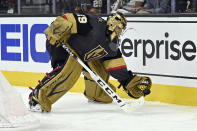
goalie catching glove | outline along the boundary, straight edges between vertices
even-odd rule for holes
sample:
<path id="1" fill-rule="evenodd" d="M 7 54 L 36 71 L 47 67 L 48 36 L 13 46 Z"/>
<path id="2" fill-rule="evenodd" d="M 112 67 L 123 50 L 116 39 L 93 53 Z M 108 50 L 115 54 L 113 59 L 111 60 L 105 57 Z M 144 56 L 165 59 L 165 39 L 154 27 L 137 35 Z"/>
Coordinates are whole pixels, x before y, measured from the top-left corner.
<path id="1" fill-rule="evenodd" d="M 142 96 L 146 96 L 146 95 L 150 94 L 150 89 L 152 85 L 152 82 L 150 78 L 145 76 L 137 76 L 136 74 L 132 80 L 126 83 L 126 87 L 124 84 L 123 87 L 125 91 L 130 97 L 138 99 L 139 98 Z"/>

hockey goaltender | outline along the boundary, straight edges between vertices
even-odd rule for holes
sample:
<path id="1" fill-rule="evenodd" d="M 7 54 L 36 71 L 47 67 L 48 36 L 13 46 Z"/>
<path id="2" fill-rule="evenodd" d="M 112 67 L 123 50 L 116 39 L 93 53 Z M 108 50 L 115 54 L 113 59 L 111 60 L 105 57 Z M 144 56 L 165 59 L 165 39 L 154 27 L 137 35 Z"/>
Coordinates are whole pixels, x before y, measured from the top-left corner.
<path id="1" fill-rule="evenodd" d="M 150 90 L 152 83 L 150 78 L 145 76 L 141 76 L 135 75 L 130 71 L 127 70 L 126 64 L 119 49 L 119 37 L 126 28 L 127 24 L 127 20 L 125 18 L 121 13 L 117 12 L 117 13 L 111 15 L 105 20 L 95 15 L 83 14 L 67 13 L 57 17 L 45 31 L 44 31 L 47 36 L 46 47 L 50 55 L 51 63 L 53 70 L 44 77 L 30 94 L 29 99 L 30 110 L 35 111 L 39 111 L 50 112 L 53 104 L 66 93 L 71 89 L 76 82 L 80 76 L 82 71 L 84 75 L 85 85 L 85 89 L 84 94 L 88 99 L 92 101 L 96 101 L 106 103 L 111 103 L 112 99 L 97 85 L 91 77 L 89 73 L 78 63 L 78 61 L 71 56 L 62 48 L 61 43 L 63 43 L 72 50 L 76 56 L 82 60 L 91 70 L 95 72 L 116 92 L 116 87 L 109 83 L 109 75 L 116 79 L 120 84 L 119 88 L 123 87 L 124 91 L 131 97 L 137 99 L 141 97 L 150 94 Z"/>

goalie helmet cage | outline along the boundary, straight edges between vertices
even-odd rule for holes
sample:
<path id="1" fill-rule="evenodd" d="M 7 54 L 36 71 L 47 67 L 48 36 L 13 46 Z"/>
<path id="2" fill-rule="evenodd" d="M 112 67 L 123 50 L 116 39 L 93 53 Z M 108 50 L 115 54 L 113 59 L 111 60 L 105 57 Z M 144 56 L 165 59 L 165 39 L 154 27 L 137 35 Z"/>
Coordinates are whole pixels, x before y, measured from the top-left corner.
<path id="1" fill-rule="evenodd" d="M 25 106 L 21 96 L 17 90 L 11 86 L 7 80 L 0 71 L 0 131 L 2 127 L 3 128 L 14 128 L 19 127 L 23 128 L 24 127 L 33 128 L 37 127 L 39 122 L 38 122 L 36 118 L 31 115 L 30 114 Z"/>

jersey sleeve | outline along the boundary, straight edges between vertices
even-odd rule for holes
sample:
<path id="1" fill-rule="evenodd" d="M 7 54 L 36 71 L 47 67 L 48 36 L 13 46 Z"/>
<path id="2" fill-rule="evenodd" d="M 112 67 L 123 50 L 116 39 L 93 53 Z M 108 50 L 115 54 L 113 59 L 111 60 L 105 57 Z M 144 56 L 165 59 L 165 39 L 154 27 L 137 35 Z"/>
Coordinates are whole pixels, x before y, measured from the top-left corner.
<path id="1" fill-rule="evenodd" d="M 50 25 L 45 31 L 44 31 L 47 36 L 48 41 L 49 39 L 50 44 L 54 45 L 60 42 L 63 37 L 68 35 L 73 32 L 74 32 L 73 25 L 73 23 L 69 21 L 66 20 L 60 16 L 58 16 Z"/>
<path id="2" fill-rule="evenodd" d="M 89 17 L 87 15 L 83 14 L 80 14 L 68 13 L 66 14 L 61 15 L 63 16 L 58 16 L 45 31 L 44 31 L 47 36 L 48 41 L 53 45 L 57 45 L 57 44 L 62 42 L 62 41 L 66 42 L 70 37 L 73 34 L 85 35 L 86 34 L 92 29 L 91 24 L 89 22 Z"/>
<path id="3" fill-rule="evenodd" d="M 83 35 L 87 34 L 92 28 L 91 23 L 90 25 L 89 19 L 90 19 L 88 15 L 82 14 L 74 14 L 75 19 L 76 21 L 77 29 L 77 33 Z"/>

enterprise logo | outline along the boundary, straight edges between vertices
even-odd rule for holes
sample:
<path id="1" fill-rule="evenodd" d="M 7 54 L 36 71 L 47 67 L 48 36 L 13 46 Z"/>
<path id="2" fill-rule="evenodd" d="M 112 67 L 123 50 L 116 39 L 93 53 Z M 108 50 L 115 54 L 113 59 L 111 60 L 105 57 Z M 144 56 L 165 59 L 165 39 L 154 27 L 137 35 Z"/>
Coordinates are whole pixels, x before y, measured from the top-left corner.
<path id="1" fill-rule="evenodd" d="M 123 40 L 121 46 L 121 50 L 124 56 L 127 57 L 133 56 L 134 57 L 138 57 L 138 53 L 141 53 L 142 51 L 143 66 L 146 66 L 147 64 L 147 59 L 151 59 L 151 58 L 155 57 L 158 59 L 162 59 L 160 55 L 164 55 L 164 59 L 168 60 L 169 59 L 176 61 L 180 60 L 181 56 L 182 57 L 187 61 L 193 61 L 196 57 L 196 46 L 194 42 L 190 40 L 188 40 L 182 43 L 180 41 L 176 40 L 170 41 L 166 39 L 167 40 L 156 40 L 154 41 L 150 39 L 135 39 L 132 41 L 131 39 L 127 38 Z M 167 38 L 169 37 L 169 33 L 167 32 L 164 34 L 165 38 Z M 166 53 L 164 54 L 160 54 L 164 52 Z"/>

